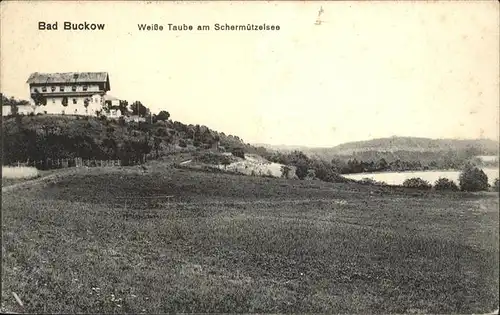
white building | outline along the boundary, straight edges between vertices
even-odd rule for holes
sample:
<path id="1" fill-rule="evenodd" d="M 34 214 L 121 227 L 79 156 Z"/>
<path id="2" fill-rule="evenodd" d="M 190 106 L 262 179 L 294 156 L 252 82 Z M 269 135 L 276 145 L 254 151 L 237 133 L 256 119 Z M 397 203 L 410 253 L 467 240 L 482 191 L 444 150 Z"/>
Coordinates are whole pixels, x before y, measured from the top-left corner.
<path id="1" fill-rule="evenodd" d="M 106 117 L 114 119 L 117 119 L 123 115 L 123 114 L 120 108 L 120 99 L 117 98 L 107 94 L 103 96 L 104 100 L 104 108 L 103 113 Z"/>
<path id="2" fill-rule="evenodd" d="M 38 114 L 56 114 L 97 116 L 97 113 L 101 112 L 103 108 L 106 94 L 110 89 L 109 77 L 107 72 L 91 72 L 49 73 L 40 73 L 36 72 L 31 74 L 27 81 L 29 87 L 31 98 L 31 105 L 26 105 L 18 106 L 18 113 L 27 115 L 31 113 Z M 2 106 L 2 115 L 5 116 L 11 114 L 11 106 Z"/>

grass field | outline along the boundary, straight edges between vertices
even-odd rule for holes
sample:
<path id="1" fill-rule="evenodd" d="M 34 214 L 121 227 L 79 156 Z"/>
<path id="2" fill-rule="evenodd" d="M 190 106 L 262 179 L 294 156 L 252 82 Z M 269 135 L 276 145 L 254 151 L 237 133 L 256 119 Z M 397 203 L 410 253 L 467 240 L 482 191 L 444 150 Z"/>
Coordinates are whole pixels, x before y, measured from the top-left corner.
<path id="1" fill-rule="evenodd" d="M 389 313 L 484 313 L 498 308 L 498 232 L 498 193 L 479 194 L 420 192 L 399 188 L 365 186 L 354 183 L 337 184 L 198 172 L 155 165 L 145 171 L 138 167 L 115 169 L 85 169 L 63 178 L 52 178 L 45 184 L 3 194 L 2 205 L 2 310 L 18 312 L 71 313 L 256 312 Z M 174 194 L 172 202 L 138 198 Z M 25 306 L 20 307 L 11 293 L 16 292 Z"/>

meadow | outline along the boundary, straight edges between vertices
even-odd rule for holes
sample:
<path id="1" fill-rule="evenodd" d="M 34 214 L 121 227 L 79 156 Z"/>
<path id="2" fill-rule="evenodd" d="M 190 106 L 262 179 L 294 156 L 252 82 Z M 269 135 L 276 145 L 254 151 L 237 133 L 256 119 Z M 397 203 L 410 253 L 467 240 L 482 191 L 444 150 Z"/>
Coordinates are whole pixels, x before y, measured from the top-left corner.
<path id="1" fill-rule="evenodd" d="M 145 167 L 128 167 L 108 169 L 83 169 L 63 177 L 52 177 L 43 184 L 10 191 L 2 195 L 2 311 L 45 313 L 263 312 L 270 313 L 300 312 L 343 313 L 486 313 L 498 308 L 499 219 L 497 193 L 425 192 L 403 188 L 370 186 L 353 183 L 327 183 L 213 173 L 175 168 L 158 164 Z M 151 197 L 173 195 L 171 202 Z M 11 295 L 16 293 L 23 302 L 22 308 Z"/>

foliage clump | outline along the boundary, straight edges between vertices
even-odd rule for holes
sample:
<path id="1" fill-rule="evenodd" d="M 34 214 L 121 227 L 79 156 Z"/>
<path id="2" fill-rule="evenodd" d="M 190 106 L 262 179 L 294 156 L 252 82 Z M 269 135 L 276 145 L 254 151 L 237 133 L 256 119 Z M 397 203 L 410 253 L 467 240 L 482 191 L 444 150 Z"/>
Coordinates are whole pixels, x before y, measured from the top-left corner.
<path id="1" fill-rule="evenodd" d="M 376 185 L 380 186 L 387 185 L 387 183 L 382 181 L 378 181 L 368 177 L 365 177 L 358 181 L 360 183 L 366 185 Z"/>
<path id="2" fill-rule="evenodd" d="M 416 177 L 407 179 L 403 182 L 403 186 L 408 188 L 427 189 L 431 189 L 432 187 L 432 185 L 428 182 L 422 179 L 422 178 L 421 178 Z"/>
<path id="3" fill-rule="evenodd" d="M 444 190 L 453 191 L 458 191 L 459 189 L 458 185 L 452 180 L 450 180 L 446 178 L 440 178 L 435 182 L 434 186 L 435 190 L 444 191 Z"/>
<path id="4" fill-rule="evenodd" d="M 460 190 L 465 191 L 483 191 L 488 190 L 489 185 L 488 184 L 488 178 L 484 171 L 475 166 L 468 164 L 464 168 L 459 177 Z"/>
<path id="5" fill-rule="evenodd" d="M 238 157 L 245 159 L 243 158 L 245 158 L 245 154 L 242 148 L 233 148 L 231 151 L 232 155 Z"/>
<path id="6" fill-rule="evenodd" d="M 204 153 L 197 154 L 194 160 L 198 162 L 213 165 L 228 165 L 232 162 L 229 156 L 217 153 L 211 152 L 202 152 Z"/>
<path id="7" fill-rule="evenodd" d="M 499 178 L 496 178 L 494 181 L 494 183 L 492 187 L 493 190 L 497 192 L 499 192 L 500 190 L 500 182 Z"/>

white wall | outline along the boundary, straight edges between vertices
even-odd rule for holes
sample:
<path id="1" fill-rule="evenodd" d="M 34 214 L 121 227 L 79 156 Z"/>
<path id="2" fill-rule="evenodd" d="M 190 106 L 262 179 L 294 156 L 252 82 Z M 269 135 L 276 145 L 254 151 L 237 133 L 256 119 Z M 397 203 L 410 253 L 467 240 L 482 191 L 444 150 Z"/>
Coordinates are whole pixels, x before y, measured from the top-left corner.
<path id="1" fill-rule="evenodd" d="M 18 114 L 22 114 L 27 115 L 34 111 L 34 106 L 30 105 L 19 105 L 17 106 L 18 110 Z M 12 111 L 12 107 L 10 106 L 2 106 L 2 116 L 6 116 L 11 115 Z"/>
<path id="2" fill-rule="evenodd" d="M 86 115 L 95 116 L 96 114 L 95 112 L 102 109 L 103 99 L 98 93 L 89 97 L 78 96 L 72 97 L 68 97 L 68 103 L 66 107 L 62 105 L 63 97 L 47 97 L 47 105 L 43 106 L 44 105 L 40 106 L 42 112 L 47 112 L 47 114 L 63 114 L 61 113 L 72 115 Z M 85 108 L 84 103 L 87 98 L 89 99 L 89 104 L 87 108 Z"/>
<path id="3" fill-rule="evenodd" d="M 122 116 L 122 114 L 121 110 L 117 109 L 111 109 L 109 113 L 105 113 L 105 115 L 109 118 L 117 119 L 118 118 Z"/>
<path id="4" fill-rule="evenodd" d="M 11 111 L 11 106 L 2 106 L 2 116 L 6 116 L 10 115 Z"/>
<path id="5" fill-rule="evenodd" d="M 19 114 L 27 115 L 31 113 L 38 114 L 54 114 L 59 115 L 63 114 L 70 115 L 81 115 L 96 116 L 96 111 L 102 110 L 104 100 L 102 96 L 98 94 L 93 95 L 88 97 L 79 96 L 77 97 L 68 97 L 68 104 L 66 107 L 62 105 L 62 101 L 63 97 L 48 97 L 46 105 L 35 106 L 35 104 L 18 106 Z M 11 106 L 2 106 L 2 116 L 6 116 L 11 114 Z M 90 100 L 88 107 L 85 109 L 84 102 L 86 98 Z M 75 99 L 76 105 L 74 102 Z"/>

